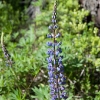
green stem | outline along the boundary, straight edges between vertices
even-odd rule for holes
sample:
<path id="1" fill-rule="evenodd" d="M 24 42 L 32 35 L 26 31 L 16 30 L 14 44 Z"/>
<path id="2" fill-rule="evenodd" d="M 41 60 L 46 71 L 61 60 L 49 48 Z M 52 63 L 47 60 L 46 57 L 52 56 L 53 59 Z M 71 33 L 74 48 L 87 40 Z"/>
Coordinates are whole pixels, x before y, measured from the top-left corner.
<path id="1" fill-rule="evenodd" d="M 3 45 L 3 44 L 4 40 L 3 42 L 4 33 L 2 31 L 1 38 L 1 45 Z"/>

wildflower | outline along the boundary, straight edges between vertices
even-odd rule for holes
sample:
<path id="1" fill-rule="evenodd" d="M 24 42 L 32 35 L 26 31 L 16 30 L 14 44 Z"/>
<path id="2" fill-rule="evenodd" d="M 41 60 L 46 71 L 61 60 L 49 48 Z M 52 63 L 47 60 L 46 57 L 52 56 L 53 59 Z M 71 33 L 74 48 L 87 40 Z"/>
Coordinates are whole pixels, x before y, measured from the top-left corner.
<path id="1" fill-rule="evenodd" d="M 4 33 L 2 31 L 1 42 L 2 50 L 4 54 L 4 56 L 6 59 L 6 66 L 12 66 L 13 61 L 12 60 L 10 55 L 4 44 L 3 37 Z"/>
<path id="2" fill-rule="evenodd" d="M 47 58 L 48 64 L 48 72 L 49 80 L 48 80 L 50 87 L 51 100 L 61 100 L 61 99 L 65 100 L 67 99 L 67 95 L 65 89 L 66 79 L 64 75 L 64 67 L 62 63 L 63 58 L 64 57 L 60 55 L 62 52 L 61 48 L 60 45 L 61 47 L 61 42 L 57 41 L 57 37 L 58 39 L 61 35 L 61 33 L 57 32 L 58 27 L 56 17 L 57 15 L 56 10 L 57 6 L 57 2 L 55 2 L 54 7 L 54 11 L 52 17 L 52 25 L 49 26 L 49 31 L 50 29 L 51 34 L 49 34 L 48 33 L 47 38 L 52 38 L 52 41 L 51 42 L 47 42 L 47 44 L 50 48 L 47 52 L 47 54 L 50 56 Z"/>

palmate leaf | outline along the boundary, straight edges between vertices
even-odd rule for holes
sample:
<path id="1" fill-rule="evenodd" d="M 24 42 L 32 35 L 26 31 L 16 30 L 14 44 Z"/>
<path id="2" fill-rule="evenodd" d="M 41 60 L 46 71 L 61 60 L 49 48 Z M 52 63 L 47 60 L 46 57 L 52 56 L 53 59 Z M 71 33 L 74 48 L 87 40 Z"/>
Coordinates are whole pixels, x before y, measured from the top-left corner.
<path id="1" fill-rule="evenodd" d="M 35 96 L 33 95 L 32 94 L 31 98 L 37 98 L 39 100 L 50 100 L 49 89 L 50 88 L 46 85 L 41 84 L 38 89 L 37 87 L 35 87 L 31 89 L 35 92 Z"/>
<path id="2" fill-rule="evenodd" d="M 13 93 L 10 93 L 8 97 L 9 97 L 9 100 L 25 100 L 25 98 L 26 94 L 22 94 L 21 90 L 19 89 L 15 89 L 17 90 L 13 90 Z"/>

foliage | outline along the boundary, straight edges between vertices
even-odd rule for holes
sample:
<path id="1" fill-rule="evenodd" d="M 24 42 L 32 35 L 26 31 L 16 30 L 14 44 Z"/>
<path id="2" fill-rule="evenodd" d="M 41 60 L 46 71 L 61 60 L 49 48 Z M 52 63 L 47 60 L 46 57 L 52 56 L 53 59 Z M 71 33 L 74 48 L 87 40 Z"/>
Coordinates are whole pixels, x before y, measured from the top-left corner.
<path id="1" fill-rule="evenodd" d="M 31 89 L 35 92 L 35 95 L 37 96 L 32 96 L 32 98 L 36 98 L 40 100 L 50 100 L 50 94 L 48 94 L 49 92 L 49 87 L 42 84 L 40 84 L 39 88 L 35 87 Z"/>
<path id="2" fill-rule="evenodd" d="M 50 0 L 46 6 L 45 9 L 42 9 L 41 4 L 41 0 L 38 1 L 38 3 L 33 3 L 34 6 L 40 6 L 41 10 L 41 14 L 37 15 L 36 20 L 35 18 L 34 24 L 32 24 L 24 28 L 19 28 L 19 27 L 24 25 L 25 21 L 27 18 L 22 12 L 21 14 L 21 9 L 19 5 L 18 7 L 19 2 L 15 3 L 11 2 L 14 0 L 9 0 L 9 2 L 6 1 L 8 0 L 3 0 L 3 4 L 0 0 L 0 35 L 2 31 L 5 33 L 4 38 L 6 47 L 8 50 L 10 54 L 13 59 L 14 63 L 12 68 L 6 66 L 6 64 L 4 56 L 2 51 L 0 48 L 0 100 L 33 100 L 33 98 L 35 98 L 39 100 L 41 100 L 40 98 L 44 98 L 42 100 L 49 100 L 49 90 L 47 80 L 47 64 L 46 59 L 47 55 L 46 54 L 47 48 L 46 44 L 47 40 L 46 35 L 48 31 L 47 27 L 49 26 L 52 13 L 54 0 Z M 94 27 L 94 23 L 92 22 L 87 23 L 84 20 L 89 13 L 89 12 L 83 9 L 80 9 L 77 0 L 66 0 L 68 1 L 64 0 L 59 0 L 58 5 L 58 10 L 57 17 L 60 28 L 60 32 L 62 33 L 62 54 L 64 57 L 63 61 L 65 68 L 65 73 L 67 77 L 67 91 L 69 95 L 69 96 L 68 100 L 73 100 L 73 98 L 76 100 L 99 100 L 100 96 L 99 86 L 100 82 L 100 77 L 99 79 L 100 71 L 100 49 L 99 44 L 100 46 L 100 40 L 98 36 L 97 37 L 97 32 L 98 30 Z M 21 21 L 20 19 L 20 14 L 22 19 Z M 43 73 L 40 72 L 43 71 Z"/>
<path id="3" fill-rule="evenodd" d="M 18 28 L 22 26 L 23 26 L 24 23 L 26 19 L 26 17 L 24 13 L 25 13 L 25 10 L 21 9 L 23 10 L 20 9 L 24 7 L 20 7 L 22 6 L 18 4 L 20 4 L 20 0 L 17 0 L 16 2 L 12 0 L 2 0 L 4 1 L 0 1 L 0 23 L 1 21 L 0 26 L 0 32 L 4 31 L 5 33 L 9 33 L 10 35 L 13 31 L 17 30 L 18 32 Z"/>

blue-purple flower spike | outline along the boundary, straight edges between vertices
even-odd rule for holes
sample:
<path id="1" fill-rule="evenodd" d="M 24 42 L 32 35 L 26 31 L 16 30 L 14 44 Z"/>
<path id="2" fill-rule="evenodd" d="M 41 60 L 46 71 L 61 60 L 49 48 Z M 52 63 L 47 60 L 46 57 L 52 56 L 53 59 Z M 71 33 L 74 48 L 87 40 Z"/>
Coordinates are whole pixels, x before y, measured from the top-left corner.
<path id="1" fill-rule="evenodd" d="M 61 52 L 62 52 L 60 45 L 61 47 L 61 42 L 57 41 L 58 38 L 62 36 L 61 35 L 59 31 L 58 33 L 58 27 L 56 18 L 57 14 L 57 0 L 54 5 L 54 9 L 52 17 L 52 25 L 49 26 L 49 31 L 50 29 L 51 34 L 49 34 L 48 33 L 47 38 L 51 38 L 51 41 L 47 42 L 47 45 L 50 47 L 48 51 L 47 50 L 47 54 L 50 56 L 47 58 L 48 64 L 48 72 L 49 80 L 48 80 L 50 87 L 51 100 L 66 100 L 67 98 L 66 89 L 65 85 L 66 83 L 66 79 L 64 75 L 64 67 L 62 63 L 63 56 L 61 56 Z"/>

